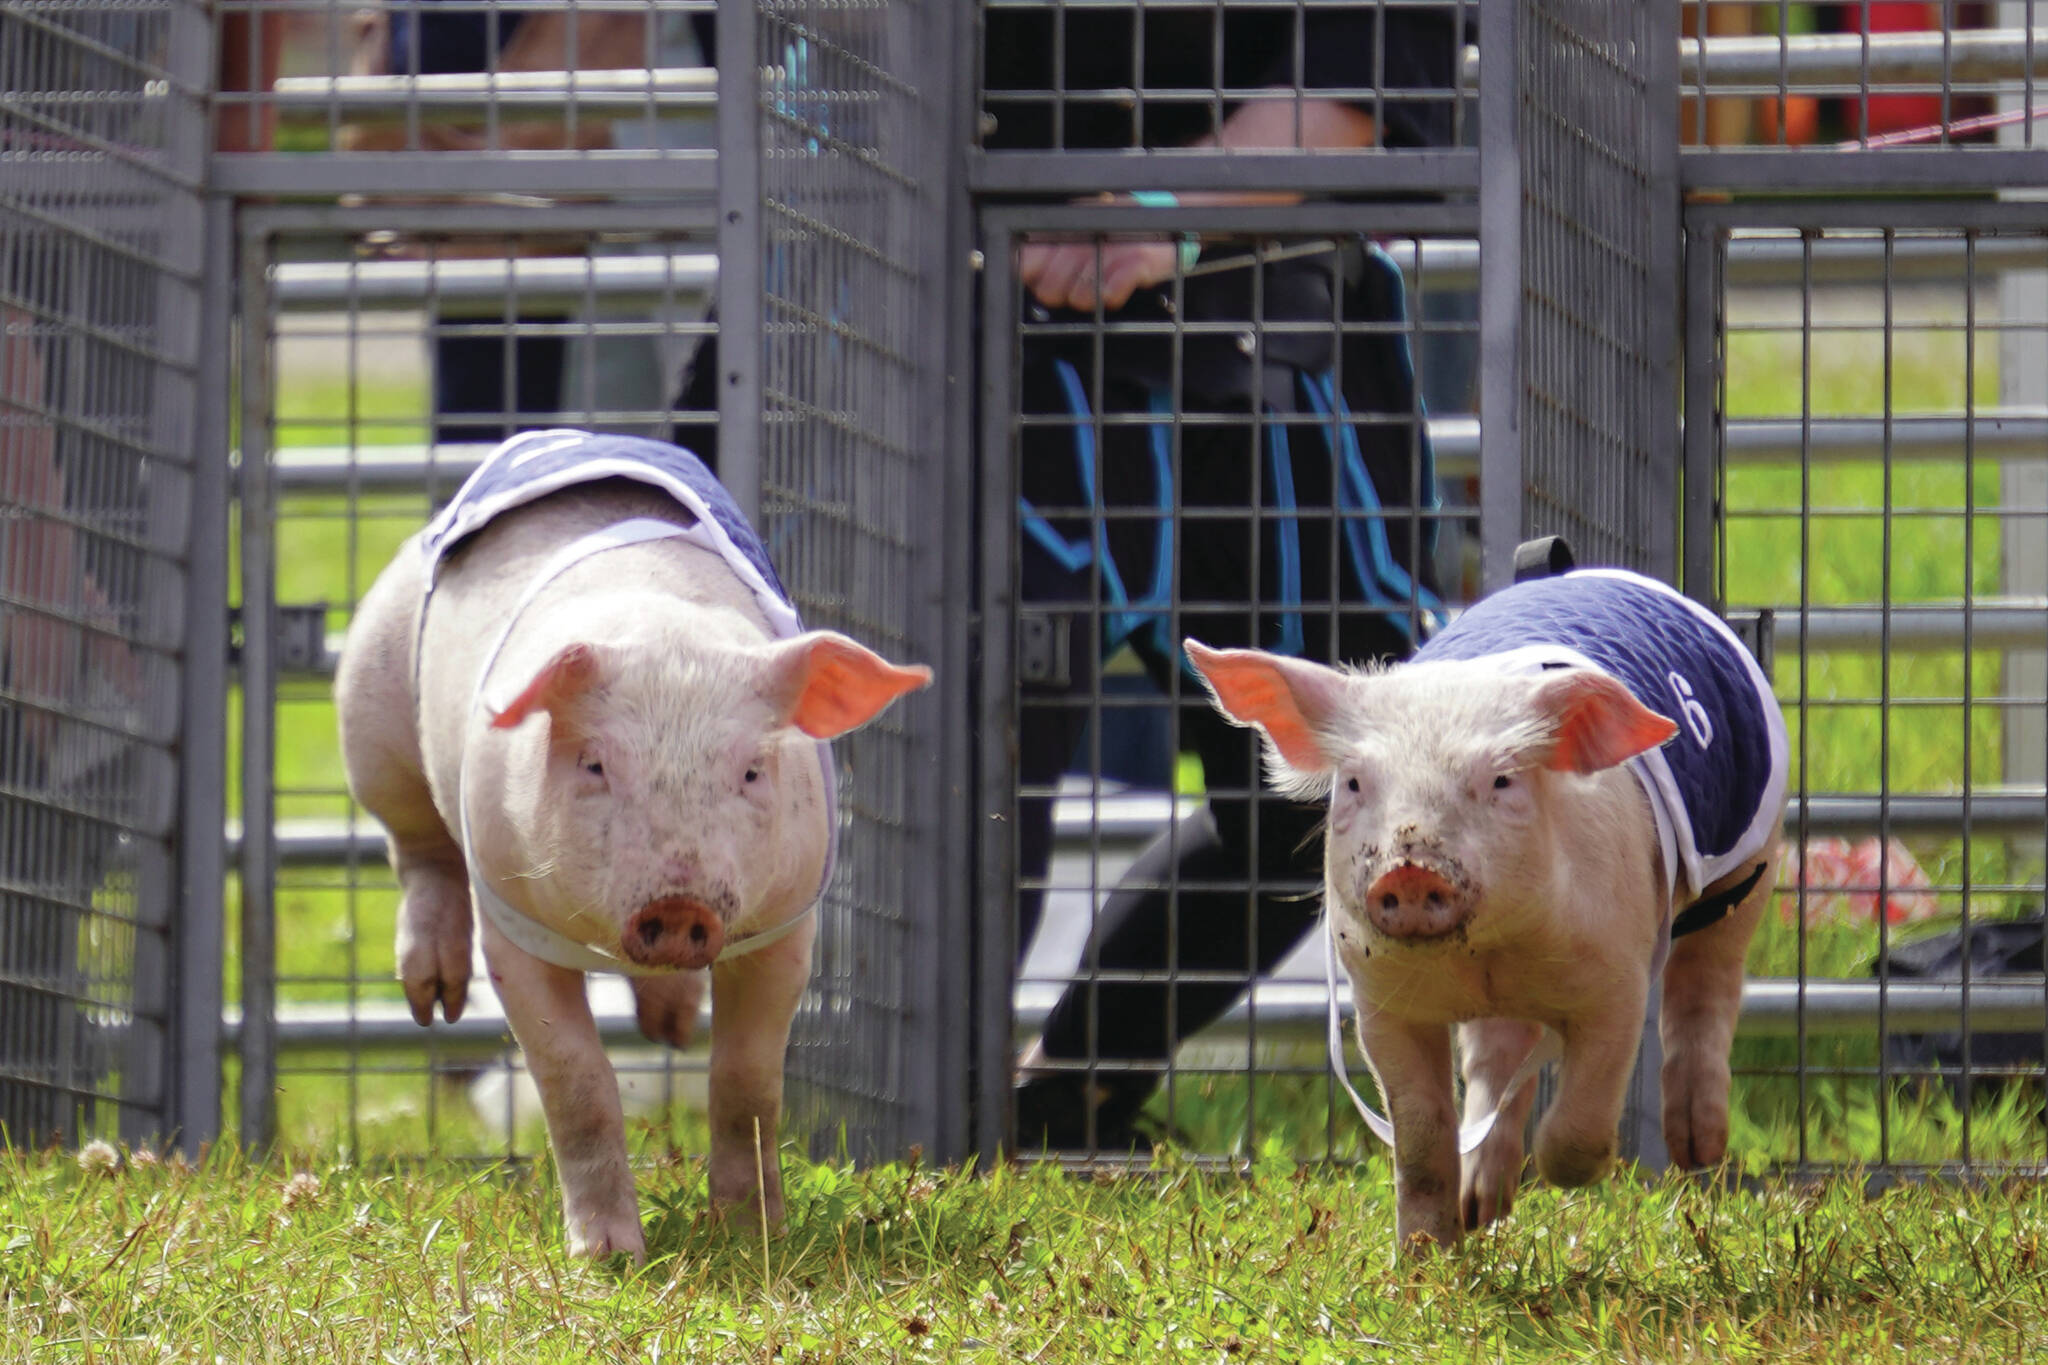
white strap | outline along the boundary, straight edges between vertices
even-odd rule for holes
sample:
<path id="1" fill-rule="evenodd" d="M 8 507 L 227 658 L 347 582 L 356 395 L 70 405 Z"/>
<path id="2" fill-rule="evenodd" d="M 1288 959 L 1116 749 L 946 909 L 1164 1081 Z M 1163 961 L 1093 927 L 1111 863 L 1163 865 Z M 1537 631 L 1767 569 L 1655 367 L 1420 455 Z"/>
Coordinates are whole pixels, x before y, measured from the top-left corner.
<path id="1" fill-rule="evenodd" d="M 458 778 L 457 802 L 464 859 L 477 904 L 491 923 L 514 946 L 543 961 L 572 970 L 613 972 L 633 976 L 667 975 L 682 968 L 639 964 L 573 939 L 521 913 L 500 897 L 484 878 L 474 858 L 464 771 Z M 516 623 L 546 585 L 577 562 L 604 551 L 660 539 L 686 536 L 685 528 L 653 518 L 634 518 L 607 526 L 575 540 L 547 560 L 516 603 L 498 637 L 486 655 L 473 688 L 471 706 L 487 708 L 495 716 L 501 709 L 485 700 L 486 682 Z M 815 911 L 815 900 L 777 926 L 727 943 L 714 961 L 739 957 L 770 945 L 789 934 Z"/>
<path id="2" fill-rule="evenodd" d="M 1335 935 L 1329 912 L 1324 913 L 1326 982 L 1328 990 L 1328 1056 L 1333 1073 L 1369 1129 L 1391 1149 L 1395 1147 L 1395 1132 L 1391 1121 L 1368 1106 L 1350 1080 L 1345 1061 L 1337 981 Z M 1533 1077 L 1551 1058 L 1552 1049 L 1539 1043 L 1516 1071 L 1486 1114 L 1459 1127 L 1458 1150 L 1461 1154 L 1472 1151 L 1489 1135 L 1501 1111 L 1524 1083 Z"/>

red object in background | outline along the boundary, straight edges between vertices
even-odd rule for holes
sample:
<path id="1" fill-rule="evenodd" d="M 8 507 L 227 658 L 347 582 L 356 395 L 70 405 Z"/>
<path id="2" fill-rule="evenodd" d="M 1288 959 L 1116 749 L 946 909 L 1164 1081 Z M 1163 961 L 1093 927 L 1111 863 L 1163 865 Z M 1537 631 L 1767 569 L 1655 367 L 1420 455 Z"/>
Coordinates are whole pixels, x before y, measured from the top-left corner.
<path id="1" fill-rule="evenodd" d="M 1943 118 L 1942 98 L 1937 94 L 1872 94 L 1867 101 L 1868 132 L 1873 135 L 1939 123 Z M 1867 15 L 1868 31 L 1873 34 L 1884 33 L 1940 31 L 1943 26 L 1940 4 L 1897 0 L 1874 0 L 1865 11 L 1861 6 L 1848 6 L 1848 25 L 1852 30 L 1858 18 Z M 1862 133 L 1852 108 L 1846 135 L 1854 137 Z"/>
<path id="2" fill-rule="evenodd" d="M 1887 843 L 1872 836 L 1856 842 L 1834 837 L 1809 838 L 1805 858 L 1807 922 L 1843 921 L 1875 924 L 1881 897 L 1887 924 L 1897 924 L 1927 919 L 1939 913 L 1939 903 L 1928 877 L 1911 853 L 1896 837 Z M 1793 919 L 1798 901 L 1799 867 L 1795 857 L 1786 861 L 1779 876 L 1779 910 L 1785 921 Z"/>

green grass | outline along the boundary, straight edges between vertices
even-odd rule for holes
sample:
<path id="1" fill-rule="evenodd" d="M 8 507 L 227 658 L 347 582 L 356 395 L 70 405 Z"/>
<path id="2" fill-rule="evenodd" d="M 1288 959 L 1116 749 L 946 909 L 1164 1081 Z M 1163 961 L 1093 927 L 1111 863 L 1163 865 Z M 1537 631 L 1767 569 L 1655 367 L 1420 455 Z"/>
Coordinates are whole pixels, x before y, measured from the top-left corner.
<path id="1" fill-rule="evenodd" d="M 1529 1191 L 1510 1218 L 1449 1257 L 1393 1268 L 1389 1176 L 1383 1163 L 1310 1172 L 1271 1162 L 1245 1176 L 1202 1174 L 1163 1155 L 1145 1177 L 1087 1179 L 1042 1166 L 969 1175 L 893 1164 L 862 1171 L 786 1159 L 789 1217 L 779 1236 L 706 1218 L 701 1164 L 664 1158 L 640 1173 L 651 1258 L 645 1268 L 581 1263 L 565 1255 L 553 1175 L 447 1163 L 349 1168 L 315 1158 L 252 1164 L 223 1147 L 198 1172 L 158 1165 L 87 1174 L 70 1155 L 0 1156 L 0 1357 L 23 1361 L 774 1361 L 1295 1362 L 1520 1360 L 1997 1361 L 2035 1358 L 2048 1327 L 2048 1200 L 2040 1188 L 1907 1187 L 1868 1200 L 1858 1178 L 1745 1193 L 1672 1179 L 1640 1187 L 1624 1178 L 1584 1192 Z"/>

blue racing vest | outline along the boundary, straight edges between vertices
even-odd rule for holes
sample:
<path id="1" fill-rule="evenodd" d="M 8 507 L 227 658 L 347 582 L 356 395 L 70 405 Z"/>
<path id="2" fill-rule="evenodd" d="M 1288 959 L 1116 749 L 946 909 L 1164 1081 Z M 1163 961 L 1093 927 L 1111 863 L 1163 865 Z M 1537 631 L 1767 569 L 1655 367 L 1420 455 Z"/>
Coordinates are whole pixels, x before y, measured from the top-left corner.
<path id="1" fill-rule="evenodd" d="M 1417 652 L 1413 661 L 1488 660 L 1517 673 L 1573 666 L 1598 668 L 1623 681 L 1644 705 L 1678 723 L 1674 739 L 1629 761 L 1653 808 L 1671 890 L 1683 883 L 1688 903 L 1725 874 L 1755 859 L 1775 831 L 1786 789 L 1789 753 L 1783 716 L 1760 665 L 1714 613 L 1660 582 L 1620 569 L 1588 569 L 1516 583 L 1475 603 Z"/>

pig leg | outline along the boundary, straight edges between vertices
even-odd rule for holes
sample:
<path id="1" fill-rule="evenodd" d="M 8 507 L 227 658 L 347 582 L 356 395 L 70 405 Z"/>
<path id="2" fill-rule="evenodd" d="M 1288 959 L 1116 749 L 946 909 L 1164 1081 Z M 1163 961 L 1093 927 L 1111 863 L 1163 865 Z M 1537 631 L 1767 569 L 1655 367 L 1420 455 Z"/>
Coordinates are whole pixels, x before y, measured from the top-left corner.
<path id="1" fill-rule="evenodd" d="M 1555 1098 L 1540 1124 L 1536 1136 L 1536 1163 L 1540 1175 L 1555 1186 L 1572 1187 L 1592 1184 L 1606 1175 L 1616 1154 L 1618 1127 L 1641 1035 L 1647 992 L 1647 980 L 1628 979 L 1615 982 L 1602 1013 L 1568 1020 L 1563 1027 L 1564 1048 Z"/>
<path id="2" fill-rule="evenodd" d="M 1739 1011 L 1746 953 L 1774 888 L 1778 847 L 1768 850 L 1768 867 L 1749 894 L 1720 922 L 1674 942 L 1666 968 L 1659 1026 L 1664 1055 L 1661 1077 L 1664 1139 L 1672 1161 L 1683 1169 L 1715 1165 L 1725 1157 L 1728 1136 L 1729 1054 Z M 1709 890 L 1740 881 L 1748 869 L 1740 869 Z"/>
<path id="3" fill-rule="evenodd" d="M 666 1042 L 679 1049 L 688 1047 L 694 1035 L 701 1005 L 708 983 L 706 971 L 694 970 L 630 978 L 636 1002 L 636 1019 L 644 1036 L 652 1042 Z"/>
<path id="4" fill-rule="evenodd" d="M 1360 1004 L 1361 1041 L 1384 1098 L 1396 1136 L 1395 1165 L 1397 1251 L 1406 1255 L 1425 1254 L 1435 1247 L 1453 1247 L 1462 1236 L 1458 1197 L 1457 1117 L 1453 1097 L 1449 1027 L 1439 1024 L 1416 1024 L 1373 1012 Z"/>
<path id="5" fill-rule="evenodd" d="M 624 1137 L 623 1116 L 616 1076 L 604 1052 L 586 997 L 582 973 L 543 962 L 510 944 L 487 920 L 484 926 L 485 955 L 495 987 L 538 1090 L 561 1183 L 570 1252 L 595 1258 L 621 1252 L 643 1260 L 645 1247 Z"/>
<path id="6" fill-rule="evenodd" d="M 1465 1229 L 1481 1228 L 1511 1211 L 1524 1166 L 1523 1129 L 1537 1089 L 1531 1080 L 1497 1114 L 1492 1130 L 1479 1147 L 1463 1156 L 1461 1209 Z M 1465 1122 L 1475 1121 L 1495 1107 L 1502 1092 L 1543 1035 L 1541 1025 L 1522 1020 L 1486 1019 L 1460 1025 L 1459 1038 L 1465 1082 Z"/>
<path id="7" fill-rule="evenodd" d="M 414 1017 L 423 1026 L 430 1024 L 436 1002 L 451 1024 L 462 1015 L 471 974 L 472 918 L 468 877 L 461 851 L 440 817 L 427 782 L 410 687 L 412 634 L 416 631 L 419 584 L 415 557 L 402 554 L 365 595 L 353 621 L 338 670 L 335 691 L 342 749 L 351 792 L 386 829 L 388 855 L 403 894 L 395 938 L 398 972 Z"/>
<path id="8" fill-rule="evenodd" d="M 813 930 L 808 926 L 756 952 L 717 964 L 713 971 L 713 1026 L 709 1074 L 711 1141 L 709 1184 L 714 1209 L 738 1207 L 753 1221 L 765 1204 L 768 1221 L 779 1224 L 784 1211 L 776 1140 L 782 1098 L 784 1059 L 792 1020 L 809 976 Z"/>

